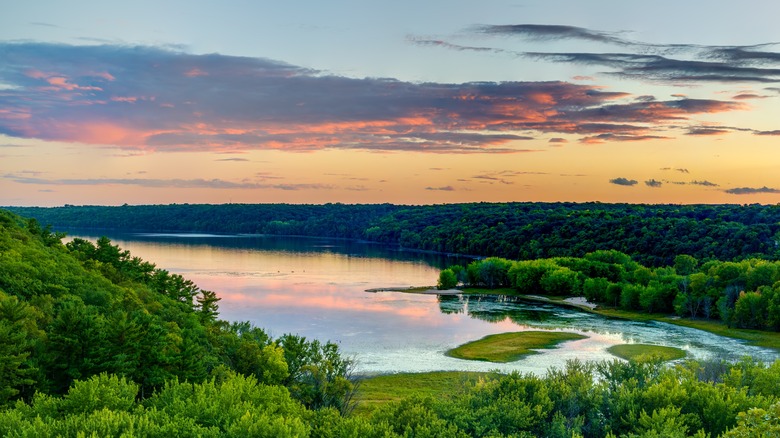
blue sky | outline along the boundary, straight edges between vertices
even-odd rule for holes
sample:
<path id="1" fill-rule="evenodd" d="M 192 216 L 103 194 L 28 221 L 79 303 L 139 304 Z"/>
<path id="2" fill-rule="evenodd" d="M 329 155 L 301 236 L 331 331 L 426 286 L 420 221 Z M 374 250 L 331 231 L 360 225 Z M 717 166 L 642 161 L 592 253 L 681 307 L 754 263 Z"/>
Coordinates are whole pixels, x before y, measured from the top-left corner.
<path id="1" fill-rule="evenodd" d="M 780 31 L 773 22 L 780 13 L 780 4 L 769 1 L 674 2 L 570 1 L 287 2 L 228 1 L 170 2 L 27 1 L 4 7 L 0 31 L 0 205 L 123 204 L 186 202 L 371 202 L 426 203 L 480 201 L 723 202 L 776 202 L 780 199 L 778 102 L 780 92 Z"/>

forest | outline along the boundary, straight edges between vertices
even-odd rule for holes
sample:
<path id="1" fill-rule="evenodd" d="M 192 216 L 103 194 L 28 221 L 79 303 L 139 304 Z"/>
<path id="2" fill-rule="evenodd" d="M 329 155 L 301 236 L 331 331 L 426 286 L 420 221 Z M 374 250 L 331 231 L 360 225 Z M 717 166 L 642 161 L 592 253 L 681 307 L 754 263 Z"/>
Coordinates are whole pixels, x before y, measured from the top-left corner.
<path id="1" fill-rule="evenodd" d="M 780 331 L 780 262 L 757 259 L 724 262 L 712 260 L 702 263 L 692 256 L 682 254 L 675 257 L 673 266 L 652 268 L 641 265 L 625 254 L 615 250 L 601 250 L 586 254 L 583 258 L 568 257 L 515 261 L 493 257 L 473 261 L 467 266 L 456 265 L 442 270 L 438 282 L 439 289 L 448 289 L 460 286 L 494 288 L 514 288 L 519 294 L 543 294 L 555 296 L 585 296 L 588 301 L 619 309 L 652 313 L 675 313 L 680 317 L 722 320 L 730 327 L 776 331 Z"/>
<path id="2" fill-rule="evenodd" d="M 528 260 L 557 257 L 582 257 L 597 250 L 617 250 L 630 256 L 637 262 L 649 267 L 672 266 L 677 255 L 687 254 L 702 262 L 713 260 L 734 261 L 755 258 L 774 260 L 780 258 L 780 205 L 656 205 L 589 203 L 473 203 L 412 206 L 384 204 L 348 205 L 344 204 L 304 205 L 277 204 L 169 205 L 116 206 L 13 207 L 8 210 L 58 228 L 81 228 L 152 232 L 195 232 L 294 235 L 362 239 L 410 249 L 519 260 Z"/>
<path id="3" fill-rule="evenodd" d="M 343 356 L 336 345 L 287 334 L 276 338 L 247 323 L 221 321 L 217 294 L 128 253 L 104 237 L 93 243 L 78 238 L 63 244 L 64 235 L 40 224 L 43 219 L 26 219 L 0 209 L 0 437 L 95 436 L 426 437 L 708 437 L 779 436 L 780 425 L 780 360 L 769 365 L 746 358 L 736 363 L 691 360 L 672 365 L 655 362 L 571 362 L 544 375 L 487 373 L 443 397 L 413 396 L 356 412 L 361 382 L 353 372 L 353 360 Z M 444 280 L 492 287 L 506 284 L 520 289 L 538 287 L 551 294 L 568 294 L 576 288 L 593 300 L 615 300 L 607 291 L 620 289 L 619 301 L 638 306 L 655 305 L 648 290 L 676 292 L 672 307 L 686 312 L 723 318 L 719 303 L 729 289 L 739 289 L 732 312 L 744 295 L 774 293 L 778 265 L 743 253 L 728 263 L 676 255 L 668 267 L 645 267 L 626 253 L 605 249 L 582 255 L 521 262 L 490 257 L 463 268 L 445 269 Z M 701 293 L 715 301 L 708 306 L 690 306 L 676 296 Z M 768 328 L 776 322 L 766 313 L 756 319 Z"/>

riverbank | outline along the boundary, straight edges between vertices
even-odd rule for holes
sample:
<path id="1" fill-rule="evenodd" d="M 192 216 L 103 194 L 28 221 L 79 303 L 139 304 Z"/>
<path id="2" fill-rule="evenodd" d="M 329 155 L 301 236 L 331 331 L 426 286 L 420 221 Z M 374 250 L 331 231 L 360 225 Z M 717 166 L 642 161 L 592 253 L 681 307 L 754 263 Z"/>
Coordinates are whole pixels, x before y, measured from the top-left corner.
<path id="1" fill-rule="evenodd" d="M 652 314 L 615 309 L 603 308 L 592 303 L 582 304 L 584 297 L 574 297 L 553 299 L 541 296 L 508 294 L 522 299 L 569 307 L 577 308 L 583 311 L 614 318 L 636 321 L 657 321 L 706 331 L 717 335 L 746 341 L 750 345 L 772 349 L 780 351 L 780 333 L 756 330 L 732 328 L 719 321 L 710 320 L 688 319 L 666 314 Z"/>
<path id="2" fill-rule="evenodd" d="M 430 294 L 451 296 L 452 295 L 501 295 L 510 296 L 524 300 L 572 308 L 612 318 L 636 321 L 657 321 L 700 330 L 722 336 L 745 341 L 749 345 L 756 346 L 780 351 L 780 333 L 757 330 L 732 328 L 719 321 L 711 320 L 681 318 L 675 315 L 642 313 L 604 307 L 586 301 L 584 297 L 549 297 L 537 295 L 527 295 L 519 294 L 512 288 L 487 289 L 483 288 L 471 288 L 440 290 L 430 287 L 409 287 L 407 288 L 380 288 L 367 290 L 371 292 L 397 292 Z"/>

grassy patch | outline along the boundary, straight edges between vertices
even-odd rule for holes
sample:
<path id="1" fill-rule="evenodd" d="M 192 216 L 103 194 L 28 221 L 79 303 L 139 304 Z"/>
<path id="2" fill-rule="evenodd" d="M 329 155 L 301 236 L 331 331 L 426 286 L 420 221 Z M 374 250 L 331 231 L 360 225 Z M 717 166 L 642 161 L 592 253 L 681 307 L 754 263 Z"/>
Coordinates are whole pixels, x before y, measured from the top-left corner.
<path id="1" fill-rule="evenodd" d="M 640 362 L 655 359 L 666 361 L 684 358 L 686 356 L 686 352 L 680 349 L 672 347 L 642 344 L 623 344 L 610 347 L 606 350 L 619 358 L 631 361 L 638 361 Z"/>
<path id="2" fill-rule="evenodd" d="M 573 333 L 540 331 L 526 331 L 489 335 L 479 340 L 467 343 L 450 350 L 445 354 L 449 356 L 461 359 L 476 360 L 502 363 L 515 361 L 526 355 L 536 353 L 533 349 L 553 348 L 559 343 L 570 340 L 584 339 L 585 336 Z"/>
<path id="3" fill-rule="evenodd" d="M 482 378 L 489 378 L 496 375 L 489 373 L 450 371 L 438 371 L 440 372 L 417 373 L 403 373 L 371 377 L 361 380 L 356 397 L 357 405 L 355 413 L 361 415 L 369 412 L 378 406 L 385 403 L 395 401 L 414 396 L 450 397 L 460 393 L 467 387 Z"/>
<path id="4" fill-rule="evenodd" d="M 485 288 L 470 287 L 462 289 L 462 293 L 466 295 L 505 295 L 509 296 L 518 295 L 517 291 L 513 288 Z"/>

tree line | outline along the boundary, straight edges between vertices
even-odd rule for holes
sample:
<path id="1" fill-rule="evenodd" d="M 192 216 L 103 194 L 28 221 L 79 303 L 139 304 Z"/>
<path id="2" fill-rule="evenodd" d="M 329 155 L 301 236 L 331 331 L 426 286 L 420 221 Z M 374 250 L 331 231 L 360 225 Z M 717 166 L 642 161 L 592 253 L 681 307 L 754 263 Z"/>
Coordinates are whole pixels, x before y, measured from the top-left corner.
<path id="1" fill-rule="evenodd" d="M 513 261 L 496 257 L 475 260 L 466 266 L 457 265 L 441 270 L 437 286 L 442 290 L 461 286 L 496 288 L 514 288 L 518 293 L 566 296 L 584 296 L 591 302 L 626 310 L 653 313 L 675 313 L 680 316 L 694 318 L 720 319 L 730 327 L 780 331 L 780 262 L 760 259 L 748 259 L 740 261 L 708 261 L 703 263 L 689 255 L 676 255 L 673 266 L 647 267 L 635 261 L 628 255 L 615 250 L 601 250 L 587 254 L 583 257 L 562 257 L 533 260 Z"/>
<path id="2" fill-rule="evenodd" d="M 196 205 L 185 204 L 107 207 L 103 206 L 68 206 L 52 208 L 13 207 L 14 212 L 54 226 L 132 231 L 162 231 L 271 234 L 363 239 L 411 249 L 480 256 L 495 256 L 515 260 L 527 260 L 557 257 L 581 257 L 594 251 L 613 249 L 629 255 L 638 262 L 650 267 L 670 266 L 678 254 L 688 254 L 701 261 L 716 260 L 731 261 L 752 258 L 777 259 L 780 254 L 780 205 L 660 205 L 581 203 L 470 203 L 415 206 L 382 204 L 360 205 L 332 204 L 317 205 L 253 204 Z"/>

